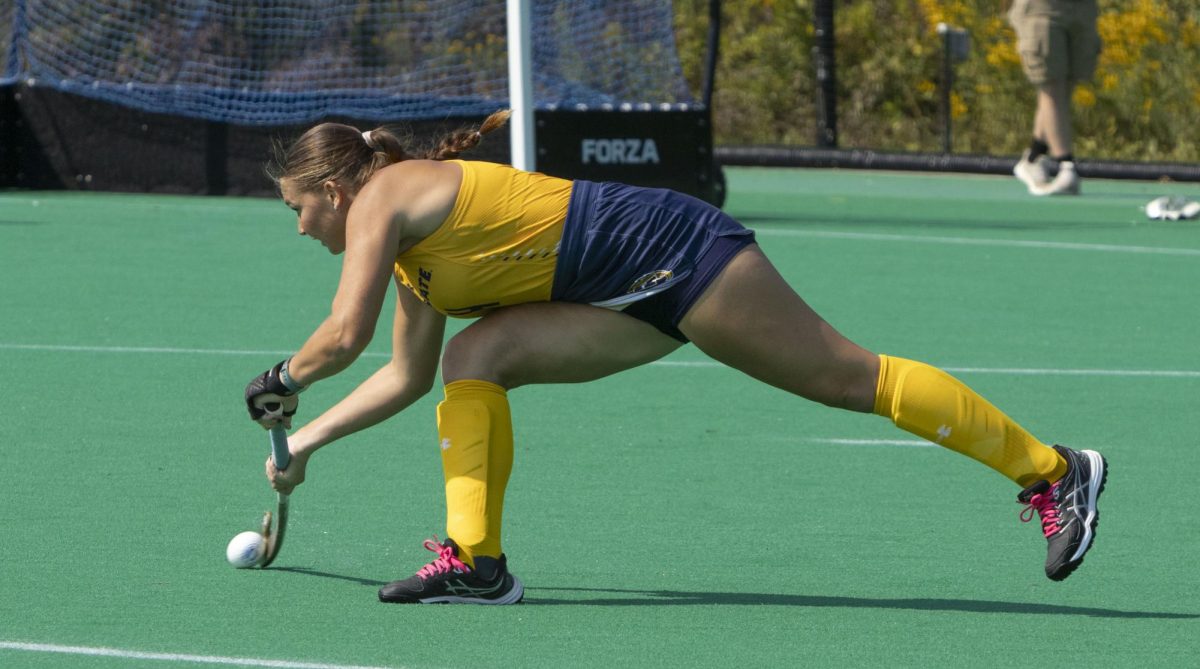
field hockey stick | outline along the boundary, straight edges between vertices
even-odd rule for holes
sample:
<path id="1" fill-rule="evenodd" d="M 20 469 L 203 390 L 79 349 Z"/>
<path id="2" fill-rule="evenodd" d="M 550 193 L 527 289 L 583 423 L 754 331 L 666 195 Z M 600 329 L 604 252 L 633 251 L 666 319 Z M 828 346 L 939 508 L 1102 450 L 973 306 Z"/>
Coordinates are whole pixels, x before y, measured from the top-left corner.
<path id="1" fill-rule="evenodd" d="M 265 568 L 273 562 L 282 546 L 286 530 L 289 501 L 289 494 L 279 492 L 277 496 L 276 525 L 272 531 L 272 513 L 268 510 L 264 516 L 262 527 L 262 533 L 266 542 L 266 550 L 258 567 Z M 290 463 L 290 453 L 288 447 L 287 432 L 282 424 L 277 424 L 270 429 L 270 439 L 273 462 L 277 470 L 284 471 Z"/>

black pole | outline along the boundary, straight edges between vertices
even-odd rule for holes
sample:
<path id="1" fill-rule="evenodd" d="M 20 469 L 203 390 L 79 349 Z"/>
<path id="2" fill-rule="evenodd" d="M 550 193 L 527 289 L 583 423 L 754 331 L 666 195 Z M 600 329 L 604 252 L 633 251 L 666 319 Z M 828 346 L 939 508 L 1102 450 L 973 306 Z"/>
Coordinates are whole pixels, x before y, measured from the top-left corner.
<path id="1" fill-rule="evenodd" d="M 824 148 L 835 148 L 838 144 L 836 98 L 836 81 L 834 25 L 834 0 L 817 0 L 814 4 L 814 25 L 815 43 L 813 49 L 813 57 L 817 82 L 817 146 Z"/>
<path id="2" fill-rule="evenodd" d="M 942 141 L 942 153 L 949 154 L 952 150 L 951 92 L 953 88 L 953 78 L 954 74 L 953 57 L 951 46 L 951 33 L 949 29 L 940 30 L 943 43 L 941 106 L 943 124 Z"/>
<path id="3" fill-rule="evenodd" d="M 713 95 L 715 83 L 715 73 L 718 57 L 721 16 L 721 0 L 709 0 L 709 22 L 707 38 L 707 51 L 702 94 L 703 103 L 706 109 L 711 109 Z"/>
<path id="4" fill-rule="evenodd" d="M 726 197 L 726 181 L 722 167 L 713 157 L 712 152 L 714 137 L 712 104 L 715 85 L 715 75 L 718 60 L 722 4 L 720 0 L 709 0 L 709 23 L 707 39 L 707 51 L 702 96 L 704 106 L 703 117 L 700 121 L 702 137 L 699 148 L 704 165 L 699 173 L 699 180 L 704 199 L 719 208 L 723 207 Z"/>
<path id="5" fill-rule="evenodd" d="M 6 140 L 0 154 L 0 187 L 18 187 L 22 185 L 23 177 L 23 150 L 26 143 L 26 132 L 23 126 L 20 109 L 15 98 L 16 86 L 2 86 L 0 90 L 0 136 L 11 139 Z"/>
<path id="6" fill-rule="evenodd" d="M 223 122 L 210 120 L 206 124 L 205 161 L 206 185 L 206 195 L 226 195 L 228 191 L 229 180 L 228 169 L 228 124 Z"/>

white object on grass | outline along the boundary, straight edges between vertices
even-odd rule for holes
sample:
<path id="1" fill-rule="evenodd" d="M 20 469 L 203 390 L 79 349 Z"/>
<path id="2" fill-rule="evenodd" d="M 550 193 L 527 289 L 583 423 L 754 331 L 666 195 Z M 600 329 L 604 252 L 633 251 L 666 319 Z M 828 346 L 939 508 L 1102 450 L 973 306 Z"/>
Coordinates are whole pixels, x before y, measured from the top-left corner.
<path id="1" fill-rule="evenodd" d="M 1144 207 L 1148 218 L 1158 220 L 1172 220 L 1191 219 L 1200 216 L 1200 202 L 1190 201 L 1180 196 L 1165 196 L 1154 199 Z"/>
<path id="2" fill-rule="evenodd" d="M 260 532 L 246 531 L 238 534 L 230 541 L 227 547 L 226 556 L 229 563 L 236 568 L 247 568 L 256 566 L 264 555 L 266 547 L 266 542 L 264 537 Z"/>

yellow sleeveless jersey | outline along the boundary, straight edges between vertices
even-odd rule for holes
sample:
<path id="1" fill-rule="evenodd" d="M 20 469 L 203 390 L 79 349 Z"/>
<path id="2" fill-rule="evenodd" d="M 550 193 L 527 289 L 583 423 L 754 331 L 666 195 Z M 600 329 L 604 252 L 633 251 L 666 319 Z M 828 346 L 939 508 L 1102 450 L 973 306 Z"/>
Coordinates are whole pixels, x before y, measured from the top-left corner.
<path id="1" fill-rule="evenodd" d="M 453 160 L 463 168 L 462 184 L 453 209 L 438 229 L 396 258 L 395 274 L 404 285 L 440 313 L 456 317 L 476 317 L 495 307 L 550 299 L 558 252 L 572 188 L 570 180 L 517 170 L 509 166 L 484 162 Z"/>

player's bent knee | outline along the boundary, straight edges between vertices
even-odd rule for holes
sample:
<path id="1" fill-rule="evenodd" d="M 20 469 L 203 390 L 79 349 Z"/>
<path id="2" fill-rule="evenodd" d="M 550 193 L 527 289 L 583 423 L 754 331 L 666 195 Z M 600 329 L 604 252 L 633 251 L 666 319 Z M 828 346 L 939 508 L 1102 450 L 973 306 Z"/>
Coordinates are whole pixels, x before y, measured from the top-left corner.
<path id="1" fill-rule="evenodd" d="M 454 336 L 446 343 L 441 360 L 443 383 L 449 383 L 459 380 L 470 379 L 488 381 L 509 389 L 509 373 L 512 368 L 514 345 L 511 332 L 495 320 L 489 321 L 486 316 Z"/>
<path id="2" fill-rule="evenodd" d="M 447 384 L 458 380 L 471 379 L 484 380 L 496 383 L 497 371 L 495 367 L 496 360 L 489 354 L 496 347 L 485 338 L 465 330 L 447 341 L 442 354 L 441 362 L 443 382 Z"/>

